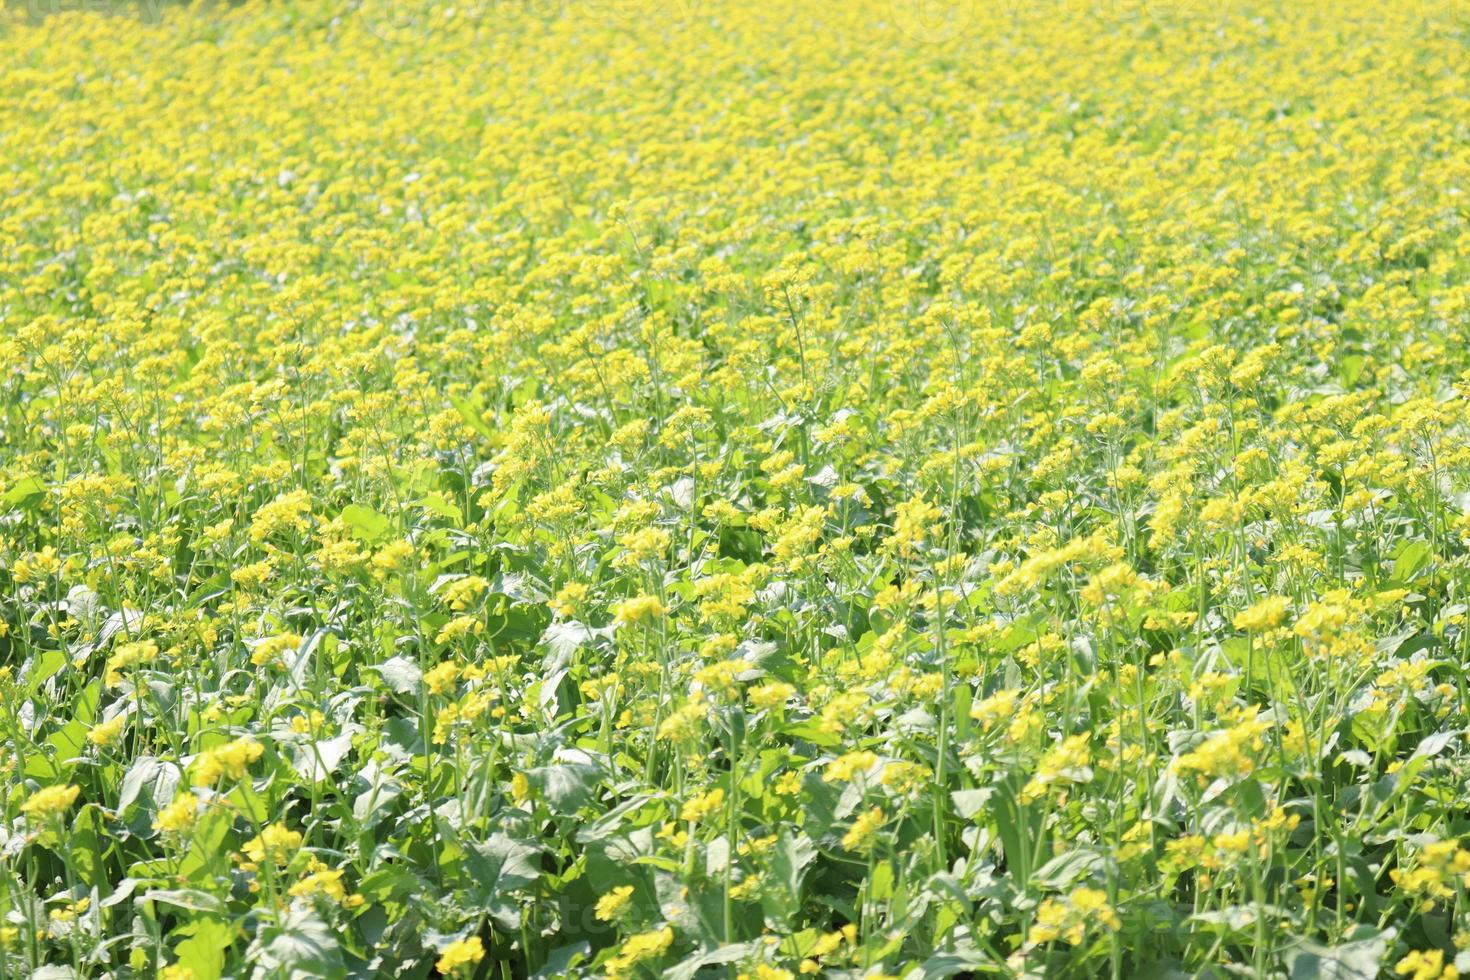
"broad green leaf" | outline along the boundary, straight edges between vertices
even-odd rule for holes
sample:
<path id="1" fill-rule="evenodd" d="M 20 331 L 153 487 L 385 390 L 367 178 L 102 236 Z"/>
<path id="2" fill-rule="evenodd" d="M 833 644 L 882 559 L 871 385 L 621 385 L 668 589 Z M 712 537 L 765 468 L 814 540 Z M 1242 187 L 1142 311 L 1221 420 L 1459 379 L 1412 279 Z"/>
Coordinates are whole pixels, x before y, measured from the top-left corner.
<path id="1" fill-rule="evenodd" d="M 394 657 L 370 668 L 377 671 L 389 688 L 400 694 L 407 695 L 416 695 L 422 682 L 422 671 L 416 663 L 403 657 Z"/>
<path id="2" fill-rule="evenodd" d="M 188 937 L 178 944 L 174 951 L 178 964 L 192 971 L 193 980 L 217 980 L 221 977 L 227 952 L 235 937 L 236 930 L 223 920 L 209 917 L 195 919 L 173 930 Z"/>
<path id="3" fill-rule="evenodd" d="M 340 516 L 352 529 L 355 536 L 368 543 L 376 543 L 387 537 L 393 526 L 389 519 L 372 508 L 362 504 L 350 504 L 343 508 Z"/>
<path id="4" fill-rule="evenodd" d="M 526 776 L 531 785 L 547 802 L 550 807 L 557 812 L 569 815 L 575 813 L 591 801 L 602 774 L 600 768 L 595 765 L 584 763 L 554 763 L 548 766 L 535 768 L 527 771 Z"/>
<path id="5" fill-rule="evenodd" d="M 298 900 L 291 904 L 278 923 L 264 926 L 251 948 L 254 958 L 262 968 L 288 980 L 334 980 L 347 974 L 336 932 L 304 901 Z"/>

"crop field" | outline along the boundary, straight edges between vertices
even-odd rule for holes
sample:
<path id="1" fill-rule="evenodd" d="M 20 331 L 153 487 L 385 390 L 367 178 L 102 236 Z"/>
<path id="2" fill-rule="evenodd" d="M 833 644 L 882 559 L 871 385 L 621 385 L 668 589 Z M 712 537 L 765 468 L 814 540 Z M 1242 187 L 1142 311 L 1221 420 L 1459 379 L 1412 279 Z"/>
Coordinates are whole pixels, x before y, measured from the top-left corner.
<path id="1" fill-rule="evenodd" d="M 26 0 L 0 8 L 0 979 L 673 978 L 1456 978 L 1470 968 L 1470 10 L 1457 0 L 409 0 L 204 3 Z"/>

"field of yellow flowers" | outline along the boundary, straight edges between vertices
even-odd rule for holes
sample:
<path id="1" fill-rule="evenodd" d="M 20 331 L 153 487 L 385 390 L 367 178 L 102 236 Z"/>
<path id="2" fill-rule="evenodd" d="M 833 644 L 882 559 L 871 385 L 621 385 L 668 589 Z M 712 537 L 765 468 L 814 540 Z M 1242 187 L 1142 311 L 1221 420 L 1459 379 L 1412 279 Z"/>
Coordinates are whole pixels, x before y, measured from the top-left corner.
<path id="1" fill-rule="evenodd" d="M 1470 9 L 1455 0 L 464 0 L 290 0 L 229 5 L 25 0 L 0 14 L 0 980 L 12 978 L 843 978 L 989 976 L 1456 978 L 1470 964 Z"/>

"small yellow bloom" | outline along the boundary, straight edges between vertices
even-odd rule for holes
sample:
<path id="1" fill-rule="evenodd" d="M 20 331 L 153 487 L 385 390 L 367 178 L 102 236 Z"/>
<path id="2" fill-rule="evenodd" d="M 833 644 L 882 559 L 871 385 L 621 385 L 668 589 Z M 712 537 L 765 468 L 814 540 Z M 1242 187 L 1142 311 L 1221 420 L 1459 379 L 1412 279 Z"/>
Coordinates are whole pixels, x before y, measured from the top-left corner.
<path id="1" fill-rule="evenodd" d="M 197 814 L 198 799 L 190 793 L 182 793 L 158 811 L 153 824 L 153 828 L 170 833 L 183 833 L 192 828 Z"/>
<path id="2" fill-rule="evenodd" d="M 283 865 L 287 863 L 302 843 L 302 835 L 280 823 L 274 823 L 265 827 L 260 834 L 253 838 L 244 845 L 243 851 L 256 865 L 267 861 L 276 865 Z"/>
<path id="3" fill-rule="evenodd" d="M 876 841 L 876 834 L 886 820 L 884 812 L 879 807 L 873 807 L 856 819 L 842 840 L 842 846 L 846 849 L 861 854 L 866 854 L 871 851 Z"/>
<path id="4" fill-rule="evenodd" d="M 335 902 L 343 902 L 346 897 L 346 892 L 341 880 L 344 874 L 342 870 L 322 868 L 313 871 L 290 887 L 288 893 L 295 898 L 321 894 Z"/>
<path id="5" fill-rule="evenodd" d="M 623 977 L 632 967 L 658 956 L 669 948 L 673 944 L 674 934 L 671 927 L 659 929 L 634 935 L 624 942 L 618 955 L 607 962 L 607 974 L 612 977 Z"/>
<path id="6" fill-rule="evenodd" d="M 258 760 L 263 755 L 263 746 L 248 736 L 243 736 L 223 745 L 200 754 L 196 761 L 197 768 L 193 783 L 198 786 L 213 786 L 222 778 L 237 780 L 244 778 L 250 764 Z"/>
<path id="7" fill-rule="evenodd" d="M 424 682 L 431 694 L 442 694 L 451 689 L 460 674 L 460 667 L 451 661 L 445 661 L 426 671 L 423 676 Z"/>
<path id="8" fill-rule="evenodd" d="M 1288 617 L 1290 610 L 1290 600 L 1282 596 L 1271 596 L 1259 601 L 1236 615 L 1233 621 L 1235 628 L 1249 632 L 1258 633 L 1273 629 L 1283 624 Z"/>
<path id="9" fill-rule="evenodd" d="M 116 741 L 126 727 L 127 715 L 120 712 L 112 718 L 94 725 L 88 733 L 87 737 L 89 742 L 99 747 L 106 747 Z"/>
<path id="10" fill-rule="evenodd" d="M 624 624 L 634 624 L 662 619 L 667 613 L 667 609 L 657 596 L 641 595 L 623 600 L 616 604 L 613 611 L 617 622 Z"/>
<path id="11" fill-rule="evenodd" d="M 78 786 L 68 784 L 44 787 L 33 794 L 21 805 L 21 812 L 28 817 L 40 821 L 46 821 L 58 818 L 73 805 L 81 792 Z"/>
<path id="12" fill-rule="evenodd" d="M 436 969 L 443 974 L 453 974 L 461 968 L 478 964 L 486 956 L 483 944 L 478 936 L 472 936 L 466 939 L 456 940 L 447 946 L 436 963 Z"/>
<path id="13" fill-rule="evenodd" d="M 631 886 L 618 886 L 599 898 L 595 907 L 595 915 L 599 920 L 611 922 L 617 919 L 626 911 L 635 889 Z"/>
<path id="14" fill-rule="evenodd" d="M 104 674 L 104 683 L 111 688 L 122 682 L 124 671 L 135 666 L 151 663 L 158 657 L 159 647 L 152 641 L 139 641 L 120 644 L 108 659 Z"/>
<path id="15" fill-rule="evenodd" d="M 721 788 L 715 788 L 707 792 L 691 798 L 684 804 L 681 810 L 681 820 L 688 822 L 698 822 L 719 809 L 725 800 L 725 791 Z"/>

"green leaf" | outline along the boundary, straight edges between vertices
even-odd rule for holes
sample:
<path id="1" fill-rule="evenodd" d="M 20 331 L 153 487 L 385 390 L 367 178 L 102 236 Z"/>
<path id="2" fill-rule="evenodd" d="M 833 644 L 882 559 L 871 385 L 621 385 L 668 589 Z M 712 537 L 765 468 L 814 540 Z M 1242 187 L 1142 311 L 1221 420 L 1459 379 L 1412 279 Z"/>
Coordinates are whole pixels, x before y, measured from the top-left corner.
<path id="1" fill-rule="evenodd" d="M 812 841 L 804 834 L 783 830 L 770 854 L 769 865 L 770 887 L 762 891 L 761 903 L 768 927 L 774 930 L 784 930 L 801 910 L 802 884 L 806 869 L 817 856 L 817 850 Z"/>
<path id="2" fill-rule="evenodd" d="M 122 780 L 117 807 L 118 811 L 124 813 L 141 795 L 150 808 L 155 810 L 171 801 L 181 776 L 179 768 L 175 764 L 145 755 L 137 758 L 131 763 Z"/>
<path id="3" fill-rule="evenodd" d="M 1013 776 L 1008 780 L 1001 798 L 991 811 L 1006 859 L 1008 868 L 1018 871 L 1026 866 L 1027 858 L 1040 834 L 1041 817 L 1019 801 L 1018 778 Z"/>
<path id="4" fill-rule="evenodd" d="M 199 918 L 175 928 L 174 932 L 188 937 L 174 948 L 178 964 L 192 971 L 193 980 L 217 980 L 221 977 L 227 951 L 234 940 L 235 931 L 227 922 L 214 918 Z"/>
<path id="5" fill-rule="evenodd" d="M 363 877 L 357 890 L 369 901 L 380 904 L 401 899 L 420 889 L 424 883 L 416 875 L 405 869 L 390 866 L 376 870 Z"/>
<path id="6" fill-rule="evenodd" d="M 668 980 L 691 980 L 705 967 L 738 962 L 764 949 L 764 944 L 757 941 L 737 944 L 732 944 L 684 958 L 680 962 L 661 971 L 661 975 Z"/>
<path id="7" fill-rule="evenodd" d="M 563 668 L 572 664 L 575 653 L 601 635 L 608 635 L 608 631 L 593 629 L 577 621 L 554 622 L 547 627 L 541 636 L 540 641 L 548 650 L 543 663 L 543 670 L 549 671 Z"/>
<path id="8" fill-rule="evenodd" d="M 1459 730 L 1450 730 L 1429 735 L 1421 740 L 1411 758 L 1418 759 L 1433 757 L 1438 754 L 1461 737 L 1463 732 Z"/>
<path id="9" fill-rule="evenodd" d="M 590 945 L 586 940 L 563 946 L 551 951 L 543 965 L 533 977 L 537 978 L 551 978 L 570 972 L 592 953 Z"/>
<path id="10" fill-rule="evenodd" d="M 21 479 L 7 488 L 0 500 L 6 508 L 29 508 L 44 498 L 46 491 L 46 483 L 38 477 L 31 476 Z"/>
<path id="11" fill-rule="evenodd" d="M 98 807 L 94 804 L 87 804 L 80 809 L 71 825 L 70 851 L 73 868 L 79 878 L 88 886 L 98 888 L 105 896 L 110 890 L 104 855 L 111 839 L 104 825 Z"/>
<path id="12" fill-rule="evenodd" d="M 221 913 L 225 908 L 219 898 L 207 892 L 197 889 L 155 889 L 144 893 L 134 901 L 139 902 L 150 902 L 167 905 L 181 909 L 212 913 Z"/>
<path id="13" fill-rule="evenodd" d="M 818 747 L 828 748 L 841 744 L 841 736 L 823 727 L 818 721 L 808 720 L 790 726 L 785 730 L 791 737 L 804 740 Z"/>
<path id="14" fill-rule="evenodd" d="M 963 819 L 970 820 L 984 809 L 994 794 L 994 788 L 982 788 L 980 789 L 960 790 L 951 792 L 951 798 L 955 806 L 956 813 Z"/>
<path id="15" fill-rule="evenodd" d="M 57 649 L 49 649 L 37 653 L 31 661 L 26 671 L 26 691 L 33 696 L 44 683 L 61 670 L 68 662 L 64 651 Z"/>
<path id="16" fill-rule="evenodd" d="M 332 980 L 347 975 L 336 936 L 331 928 L 319 918 L 309 905 L 299 901 L 293 903 L 277 924 L 264 927 L 251 948 L 252 957 L 266 973 L 297 980 Z"/>
<path id="17" fill-rule="evenodd" d="M 419 506 L 437 515 L 448 519 L 458 524 L 462 524 L 464 520 L 461 509 L 442 492 L 435 491 L 414 502 Z"/>
<path id="18" fill-rule="evenodd" d="M 928 958 L 913 971 L 905 975 L 907 980 L 941 980 L 964 973 L 985 972 L 1003 973 L 1008 972 L 992 958 L 967 941 L 951 952 L 938 953 Z"/>
<path id="19" fill-rule="evenodd" d="M 400 694 L 407 695 L 416 694 L 422 681 L 422 670 L 412 661 L 400 656 L 391 658 L 383 663 L 369 668 L 379 672 L 383 680 L 391 689 Z"/>
<path id="20" fill-rule="evenodd" d="M 527 842 L 497 832 L 484 842 L 472 845 L 465 853 L 466 867 L 474 881 L 476 902 L 485 907 L 500 925 L 508 931 L 520 928 L 520 911 L 513 894 L 537 882 L 541 872 L 539 866 L 540 849 Z"/>
<path id="21" fill-rule="evenodd" d="M 1337 371 L 1345 387 L 1352 387 L 1357 383 L 1362 374 L 1367 362 L 1365 357 L 1360 354 L 1350 354 L 1340 358 L 1337 363 Z"/>
<path id="22" fill-rule="evenodd" d="M 232 814 L 222 808 L 207 810 L 197 823 L 190 847 L 178 869 L 178 876 L 185 880 L 201 884 L 227 873 L 229 865 L 228 853 L 224 846 L 225 841 L 229 835 L 233 819 Z"/>
<path id="23" fill-rule="evenodd" d="M 574 814 L 592 800 L 593 793 L 601 778 L 601 770 L 598 766 L 586 763 L 556 763 L 551 765 L 528 770 L 526 776 L 530 784 L 555 811 L 567 815 Z"/>
<path id="24" fill-rule="evenodd" d="M 1391 928 L 1380 932 L 1361 925 L 1355 934 L 1358 938 L 1334 947 L 1326 947 L 1304 940 L 1294 949 L 1287 952 L 1285 958 L 1291 980 L 1308 980 L 1315 977 L 1324 980 L 1373 980 L 1380 975 L 1380 969 L 1389 944 L 1397 933 Z"/>
<path id="25" fill-rule="evenodd" d="M 1428 564 L 1432 554 L 1429 544 L 1421 540 L 1415 540 L 1405 544 L 1396 554 L 1392 570 L 1392 580 L 1401 583 L 1407 583 Z"/>
<path id="26" fill-rule="evenodd" d="M 1105 862 L 1102 856 L 1093 851 L 1077 849 L 1058 856 L 1045 864 L 1034 873 L 1032 880 L 1040 886 L 1059 891 L 1069 889 L 1073 884 L 1103 867 Z"/>
<path id="27" fill-rule="evenodd" d="M 293 758 L 293 768 L 305 779 L 319 782 L 337 771 L 343 759 L 352 751 L 352 731 L 345 731 L 335 737 L 301 745 L 296 748 Z"/>
<path id="28" fill-rule="evenodd" d="M 36 778 L 53 779 L 64 778 L 68 776 L 85 750 L 87 733 L 100 699 L 101 683 L 95 680 L 75 699 L 72 711 L 72 719 L 46 739 L 46 744 L 52 751 L 52 759 L 38 754 L 27 761 L 27 774 Z"/>
<path id="29" fill-rule="evenodd" d="M 350 526 L 355 536 L 367 543 L 373 543 L 381 540 L 389 534 L 393 526 L 389 519 L 372 508 L 361 504 L 348 504 L 342 511 L 340 515 L 343 521 Z"/>
<path id="30" fill-rule="evenodd" d="M 352 812 L 361 829 L 368 830 L 375 826 L 390 813 L 395 802 L 404 792 L 402 784 L 386 774 L 373 762 L 360 773 L 370 786 L 354 798 Z"/>
<path id="31" fill-rule="evenodd" d="M 488 438 L 493 438 L 494 431 L 483 419 L 480 412 L 474 404 L 463 398 L 451 397 L 450 401 L 452 405 L 466 424 L 480 434 Z"/>

